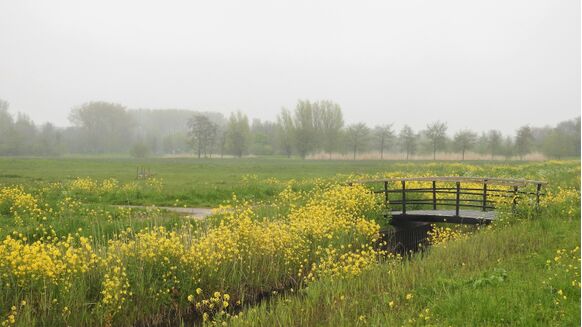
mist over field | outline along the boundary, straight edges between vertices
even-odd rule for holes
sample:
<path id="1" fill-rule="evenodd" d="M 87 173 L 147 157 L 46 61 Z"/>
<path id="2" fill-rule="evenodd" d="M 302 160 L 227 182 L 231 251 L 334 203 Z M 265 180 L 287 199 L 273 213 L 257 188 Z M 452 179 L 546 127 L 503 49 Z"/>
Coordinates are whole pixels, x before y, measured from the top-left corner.
<path id="1" fill-rule="evenodd" d="M 0 327 L 357 326 L 581 326 L 581 5 L 575 0 L 407 1 L 383 0 L 222 0 L 216 1 L 156 0 L 8 0 L 0 2 Z"/>
<path id="2" fill-rule="evenodd" d="M 419 159 L 464 160 L 525 159 L 532 160 L 575 157 L 580 156 L 580 117 L 561 122 L 554 126 L 537 127 L 526 125 L 520 127 L 513 133 L 505 135 L 495 128 L 479 133 L 471 128 L 450 132 L 447 123 L 442 121 L 429 122 L 422 130 L 415 131 L 407 124 L 398 129 L 393 123 L 380 123 L 370 126 L 363 123 L 347 123 L 340 104 L 330 101 L 318 101 L 300 100 L 293 109 L 282 108 L 275 121 L 255 119 L 250 120 L 245 113 L 238 111 L 225 116 L 217 112 L 199 112 L 175 109 L 169 110 L 129 109 L 119 104 L 104 102 L 90 102 L 74 108 L 68 113 L 72 127 L 61 128 L 49 123 L 37 125 L 24 114 L 11 115 L 8 102 L 0 100 L 0 155 L 26 155 L 58 156 L 68 154 L 82 154 L 144 157 L 157 156 L 211 158 L 254 156 L 268 156 L 299 157 L 305 159 L 357 159 L 404 160 Z"/>
<path id="3" fill-rule="evenodd" d="M 225 155 L 291 155 L 311 158 L 330 152 L 333 158 L 348 157 L 355 152 L 383 158 L 384 151 L 396 153 L 398 158 L 421 158 L 439 152 L 442 158 L 463 158 L 462 152 L 471 152 L 471 158 L 520 157 L 536 152 L 531 158 L 577 156 L 576 121 L 565 122 L 580 115 L 580 3 L 575 1 L 495 1 L 470 5 L 462 1 L 416 2 L 365 1 L 357 3 L 330 1 L 296 1 L 292 3 L 265 1 L 194 3 L 180 0 L 162 4 L 154 1 L 103 1 L 88 3 L 66 0 L 46 2 L 29 0 L 0 3 L 0 73 L 0 155 L 57 155 L 62 154 L 146 152 L 150 155 L 186 154 Z M 324 120 L 315 109 L 311 117 L 298 118 L 296 109 L 309 102 L 330 101 L 341 108 L 342 116 L 338 131 L 322 131 Z M 201 112 L 217 125 L 208 145 L 192 140 L 194 132 L 188 121 Z M 313 135 L 306 146 L 299 140 L 286 140 L 283 107 L 291 110 L 296 130 L 312 128 L 325 135 Z M 230 115 L 240 111 L 248 122 L 241 132 L 246 135 L 240 145 L 227 144 Z M 427 132 L 437 121 L 446 123 L 447 142 L 433 141 L 426 145 Z M 516 149 L 518 130 L 526 125 L 532 128 L 527 144 Z M 403 133 L 420 137 L 416 145 L 403 145 Z M 387 141 L 379 130 L 390 125 L 393 138 Z M 333 146 L 325 138 L 340 138 Z M 84 108 L 85 116 L 80 118 L 78 108 Z M 300 119 L 306 126 L 296 126 Z"/>

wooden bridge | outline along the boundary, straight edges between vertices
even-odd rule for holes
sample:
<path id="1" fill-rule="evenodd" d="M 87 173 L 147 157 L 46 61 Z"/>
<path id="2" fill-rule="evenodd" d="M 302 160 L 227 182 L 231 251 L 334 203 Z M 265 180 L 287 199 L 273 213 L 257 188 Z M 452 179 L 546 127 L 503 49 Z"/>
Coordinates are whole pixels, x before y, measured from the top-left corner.
<path id="1" fill-rule="evenodd" d="M 501 201 L 509 202 L 514 208 L 520 199 L 526 198 L 530 199 L 532 205 L 539 206 L 540 198 L 543 194 L 541 189 L 546 183 L 542 181 L 496 178 L 458 177 L 419 177 L 417 178 L 397 178 L 353 181 L 348 185 L 359 184 L 371 185 L 373 193 L 382 194 L 386 215 L 390 213 L 392 217 L 392 224 L 406 222 L 423 222 L 427 223 L 442 222 L 468 224 L 487 224 L 494 220 L 496 207 Z"/>

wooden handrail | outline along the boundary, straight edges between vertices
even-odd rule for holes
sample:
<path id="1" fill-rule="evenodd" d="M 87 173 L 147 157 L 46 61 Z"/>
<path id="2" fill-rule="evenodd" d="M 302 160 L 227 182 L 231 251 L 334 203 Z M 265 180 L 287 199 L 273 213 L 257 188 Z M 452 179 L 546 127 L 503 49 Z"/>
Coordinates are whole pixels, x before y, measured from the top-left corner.
<path id="1" fill-rule="evenodd" d="M 517 206 L 517 200 L 520 195 L 526 195 L 535 196 L 537 206 L 539 206 L 541 191 L 541 187 L 548 183 L 541 181 L 499 178 L 465 177 L 459 177 L 447 176 L 445 177 L 429 177 L 395 178 L 368 180 L 361 180 L 349 182 L 348 185 L 359 184 L 383 183 L 383 189 L 379 190 L 372 190 L 373 193 L 384 193 L 384 198 L 386 209 L 389 204 L 389 194 L 401 194 L 400 199 L 392 201 L 390 203 L 401 206 L 402 215 L 406 215 L 407 205 L 432 205 L 432 210 L 437 210 L 437 204 L 450 206 L 454 204 L 446 202 L 454 200 L 455 212 L 455 216 L 459 217 L 461 207 L 479 207 L 482 211 L 495 210 L 493 198 L 508 197 L 512 198 L 512 207 Z M 407 193 L 417 194 L 422 193 L 432 193 L 432 199 L 407 199 Z M 416 182 L 430 182 L 433 184 L 426 188 L 406 188 L 408 182 Z M 535 192 L 519 191 L 519 187 L 525 187 L 529 185 L 536 185 Z M 478 184 L 482 184 L 483 188 L 476 188 L 473 186 L 466 188 L 462 188 L 461 183 Z M 389 189 L 388 186 L 392 182 L 400 182 L 402 189 Z M 451 183 L 455 183 L 455 187 L 437 187 L 437 182 Z M 437 194 L 454 194 L 454 199 L 437 198 Z M 461 195 L 480 196 L 480 199 L 462 199 Z M 510 189 L 489 188 L 488 185 L 506 186 L 510 186 Z"/>
<path id="2" fill-rule="evenodd" d="M 417 177 L 395 178 L 360 180 L 351 181 L 350 183 L 365 184 L 365 183 L 396 182 L 407 181 L 414 182 L 412 181 L 429 182 L 454 182 L 487 184 L 492 185 L 515 186 L 538 185 L 546 185 L 548 182 L 542 181 L 519 179 L 496 178 L 484 177 L 470 177 L 448 176 L 441 176 L 437 177 Z"/>

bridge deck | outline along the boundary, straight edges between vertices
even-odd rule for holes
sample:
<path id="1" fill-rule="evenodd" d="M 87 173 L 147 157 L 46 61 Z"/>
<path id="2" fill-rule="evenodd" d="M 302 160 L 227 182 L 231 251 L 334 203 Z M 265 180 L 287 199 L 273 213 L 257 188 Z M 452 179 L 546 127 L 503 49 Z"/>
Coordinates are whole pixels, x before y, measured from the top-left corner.
<path id="1" fill-rule="evenodd" d="M 434 222 L 447 222 L 451 223 L 474 224 L 482 223 L 487 224 L 495 219 L 495 212 L 493 211 L 461 210 L 459 212 L 459 216 L 456 216 L 455 210 L 407 210 L 404 216 L 401 211 L 391 211 L 392 219 L 396 221 Z"/>

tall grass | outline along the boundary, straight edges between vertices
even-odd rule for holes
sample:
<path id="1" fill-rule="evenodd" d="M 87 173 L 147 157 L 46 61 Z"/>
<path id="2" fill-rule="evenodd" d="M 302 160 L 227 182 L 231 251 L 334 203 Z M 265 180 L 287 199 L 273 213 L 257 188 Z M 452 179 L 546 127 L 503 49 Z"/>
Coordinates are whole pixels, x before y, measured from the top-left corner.
<path id="1" fill-rule="evenodd" d="M 108 205 L 122 200 L 131 203 L 163 203 L 171 198 L 174 205 L 199 201 L 188 197 L 191 188 L 181 183 L 189 177 L 191 162 L 172 161 L 169 169 L 155 159 L 152 163 L 169 173 L 150 181 L 112 179 L 116 162 L 91 161 L 94 176 L 110 175 L 102 179 L 72 177 L 59 182 L 27 181 L 13 187 L 14 179 L 0 180 L 0 322 L 22 326 L 157 325 L 228 323 L 248 325 L 343 325 L 440 324 L 462 325 L 463 312 L 470 312 L 469 325 L 535 324 L 574 324 L 578 288 L 570 286 L 580 264 L 573 249 L 579 242 L 580 162 L 557 162 L 518 164 L 400 163 L 388 166 L 371 162 L 344 167 L 345 163 L 285 161 L 286 168 L 272 162 L 242 161 L 243 168 L 252 172 L 234 177 L 231 169 L 241 169 L 237 160 L 218 167 L 203 167 L 195 174 L 204 181 L 198 192 L 214 190 L 212 201 L 231 199 L 225 208 L 204 222 L 193 222 L 169 213 L 118 208 Z M 513 211 L 509 205 L 493 227 L 457 237 L 453 232 L 425 252 L 404 261 L 383 257 L 372 248 L 383 220 L 378 199 L 361 187 L 342 187 L 343 181 L 362 178 L 400 177 L 413 175 L 445 175 L 519 177 L 550 181 L 540 212 L 525 201 Z M 322 172 L 329 179 L 311 178 L 312 174 Z M 496 295 L 504 305 L 495 313 Z M 240 189 L 243 196 L 232 197 L 231 190 Z M 46 174 L 57 178 L 59 174 L 47 167 Z M 67 159 L 64 164 L 78 165 L 78 161 Z M 224 186 L 234 178 L 236 188 Z M 300 179 L 285 178 L 294 171 Z"/>
<path id="2" fill-rule="evenodd" d="M 480 231 L 468 237 L 447 242 L 445 246 L 435 246 L 404 261 L 398 266 L 381 264 L 359 276 L 349 279 L 326 279 L 315 282 L 298 295 L 285 295 L 244 311 L 232 322 L 234 326 L 348 326 L 366 325 L 377 326 L 497 326 L 501 325 L 522 326 L 580 326 L 580 212 L 578 207 L 571 215 L 563 216 L 545 210 L 540 217 Z"/>

